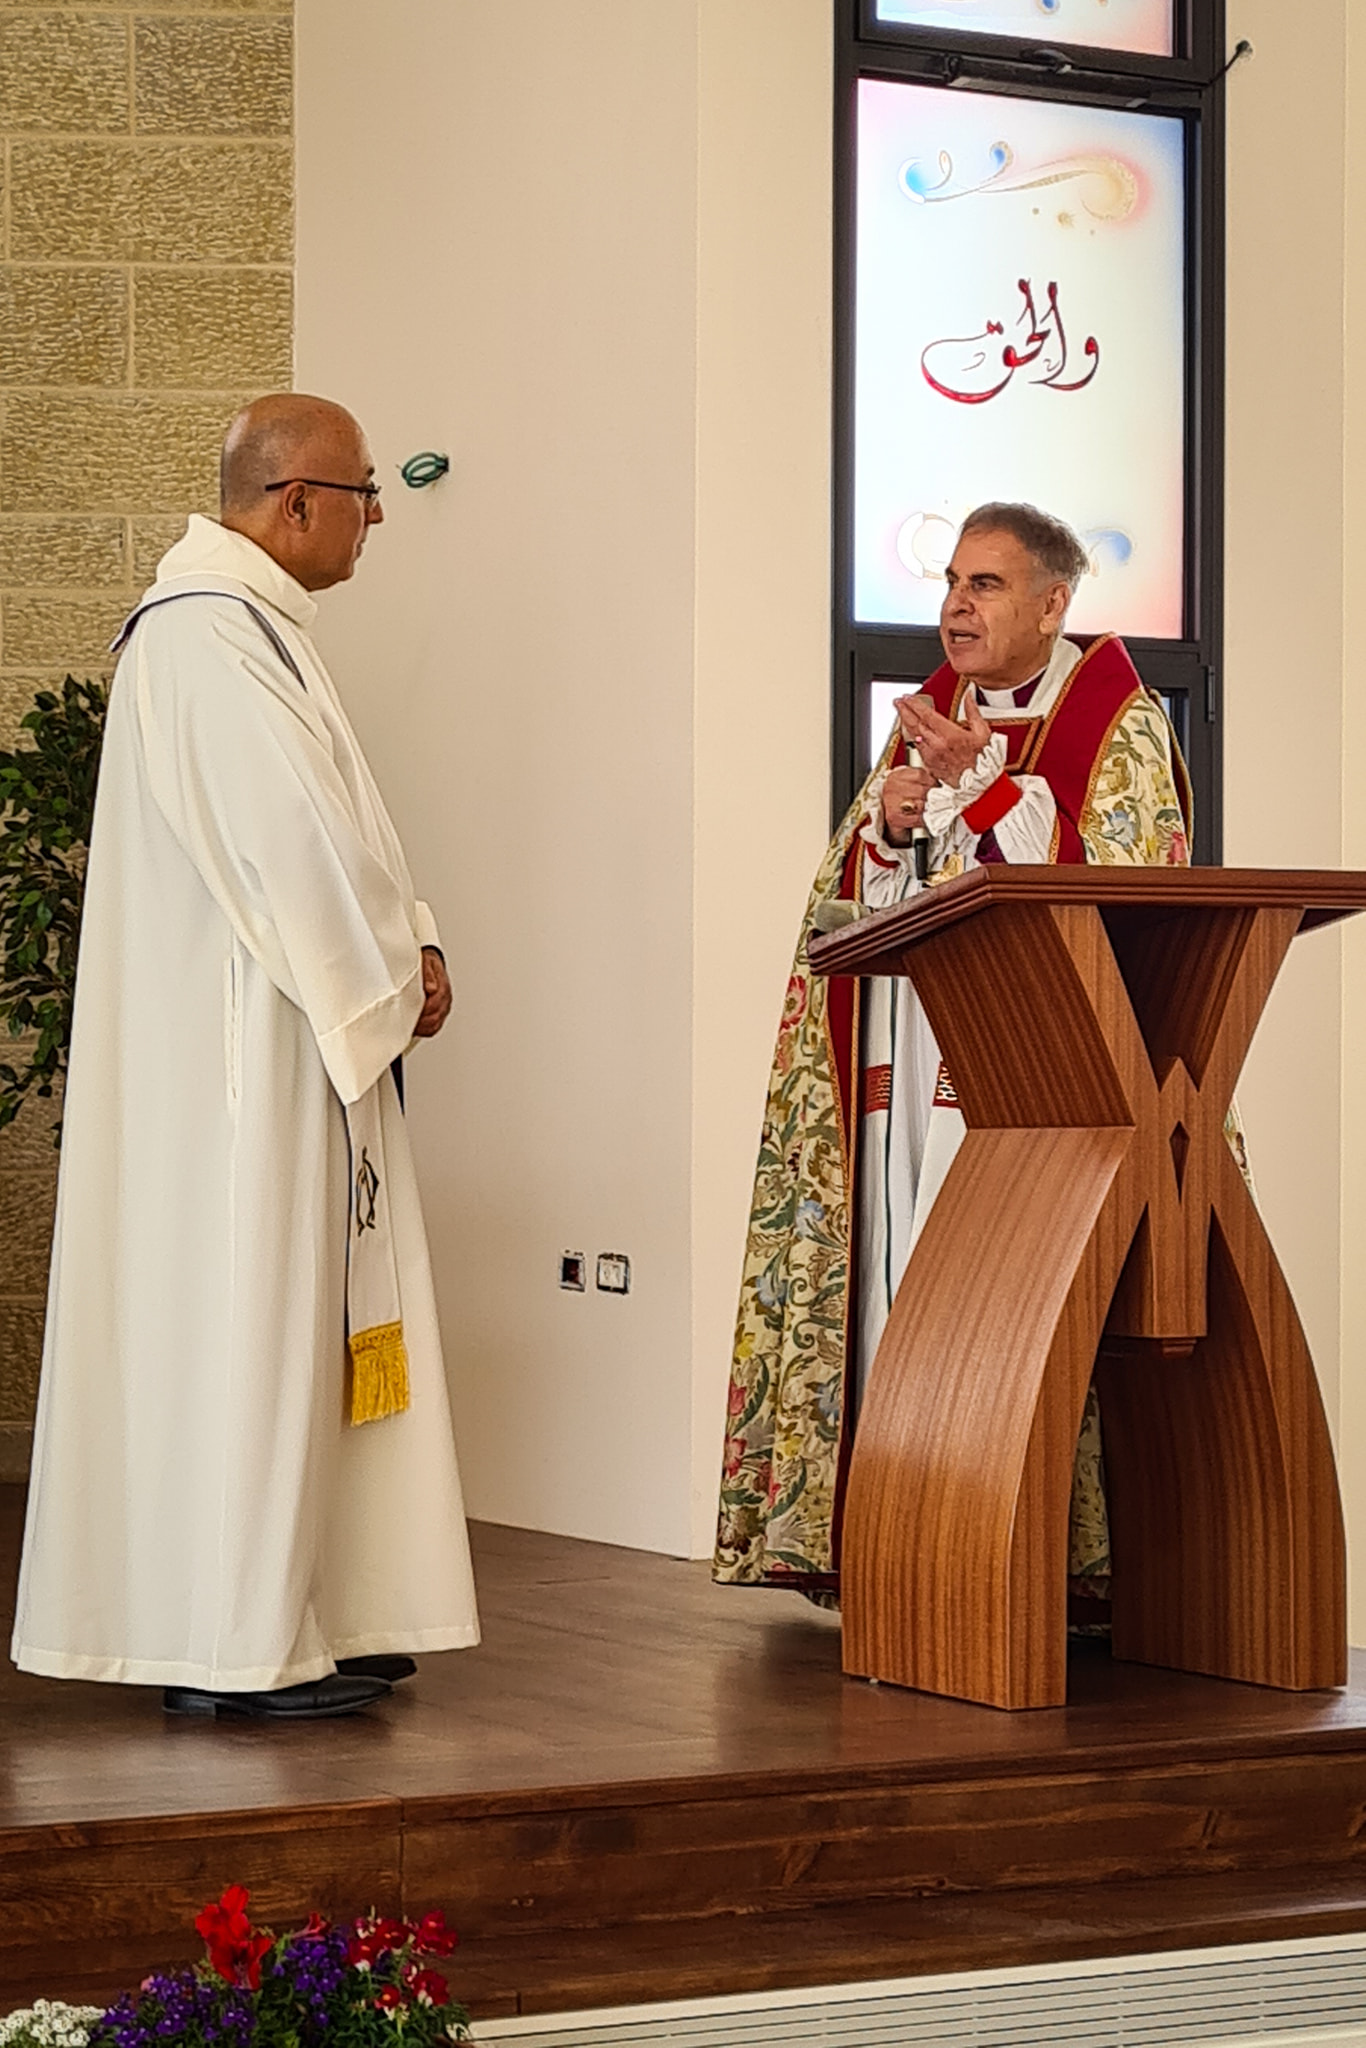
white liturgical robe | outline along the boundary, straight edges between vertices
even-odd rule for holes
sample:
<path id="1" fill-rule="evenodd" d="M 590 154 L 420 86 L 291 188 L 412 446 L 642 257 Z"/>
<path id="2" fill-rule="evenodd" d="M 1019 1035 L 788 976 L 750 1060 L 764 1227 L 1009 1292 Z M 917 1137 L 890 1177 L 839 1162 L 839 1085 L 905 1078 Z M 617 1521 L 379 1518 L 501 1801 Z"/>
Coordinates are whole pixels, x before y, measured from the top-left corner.
<path id="1" fill-rule="evenodd" d="M 856 1400 L 860 1396 L 910 1256 L 967 1128 L 957 1107 L 936 1099 L 942 1058 L 912 983 L 879 977 L 864 989 L 862 1065 L 890 1067 L 890 1086 L 886 1105 L 866 1108 L 858 1153 L 858 1319 L 854 1366 Z M 860 870 L 859 899 L 871 909 L 885 909 L 919 891 L 913 846 L 893 846 L 882 829 L 881 776 L 873 784 L 868 814 L 859 831 L 868 850 Z M 1002 858 L 1014 864 L 1047 864 L 1056 815 L 1055 796 L 1042 776 L 1028 774 L 1015 777 L 1022 798 L 993 828 Z M 1081 657 L 1080 648 L 1060 636 L 1045 670 L 1035 679 L 1027 716 L 1047 716 Z M 962 817 L 963 797 L 933 840 L 930 857 L 932 872 L 956 855 L 964 871 L 978 866 L 977 839 Z M 1014 691 L 977 688 L 973 691 L 979 709 L 994 722 L 1022 717 Z M 992 781 L 1004 767 L 1005 741 L 999 738 L 985 781 Z"/>
<path id="2" fill-rule="evenodd" d="M 340 1656 L 472 1646 L 478 1627 L 428 1257 L 407 1132 L 388 1066 L 407 1046 L 422 1004 L 420 945 L 436 941 L 430 914 L 415 899 L 398 839 L 308 630 L 317 610 L 310 596 L 253 542 L 198 517 L 163 561 L 113 681 L 90 853 L 32 1481 L 14 1637 L 15 1662 L 47 1676 L 230 1690 L 270 1689 L 325 1676 Z M 351 1183 L 345 1109 L 375 1091 L 411 1393 L 407 1411 L 352 1428 L 345 1412 L 346 1292 Z M 295 675 L 250 605 L 268 621 L 299 672 Z"/>

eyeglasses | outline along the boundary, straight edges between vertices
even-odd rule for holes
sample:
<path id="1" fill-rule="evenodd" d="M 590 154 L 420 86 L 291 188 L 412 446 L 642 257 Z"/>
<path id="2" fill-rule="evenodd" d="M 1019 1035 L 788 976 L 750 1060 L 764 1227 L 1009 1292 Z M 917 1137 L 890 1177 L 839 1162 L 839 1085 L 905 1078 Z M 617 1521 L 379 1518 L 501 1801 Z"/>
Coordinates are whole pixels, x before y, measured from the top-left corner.
<path id="1" fill-rule="evenodd" d="M 382 486 L 378 483 L 371 481 L 355 484 L 299 477 L 286 479 L 268 484 L 263 488 L 268 493 L 282 490 L 297 482 L 310 487 L 352 492 L 360 497 L 367 507 L 379 501 Z"/>

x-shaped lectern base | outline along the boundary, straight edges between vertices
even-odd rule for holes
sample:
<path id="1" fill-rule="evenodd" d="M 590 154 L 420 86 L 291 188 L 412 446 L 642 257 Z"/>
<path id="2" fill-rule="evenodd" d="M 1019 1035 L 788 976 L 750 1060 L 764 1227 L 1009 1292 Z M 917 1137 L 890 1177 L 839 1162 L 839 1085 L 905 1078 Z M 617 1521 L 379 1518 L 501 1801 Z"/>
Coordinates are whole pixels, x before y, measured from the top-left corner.
<path id="1" fill-rule="evenodd" d="M 1366 906 L 1366 876 L 1264 871 L 990 867 L 812 944 L 812 966 L 822 973 L 905 974 L 913 981 L 952 1075 L 968 1130 L 905 1274 L 865 1392 L 848 1484 L 841 1550 L 846 1671 L 1011 1709 L 1065 1703 L 1069 1508 L 1075 1447 L 1092 1372 L 1099 1384 L 1112 1551 L 1114 1655 L 1286 1689 L 1329 1687 L 1346 1680 L 1344 1539 L 1333 1455 L 1314 1369 L 1292 1298 L 1224 1132 L 1234 1085 L 1276 975 L 1296 931 Z"/>

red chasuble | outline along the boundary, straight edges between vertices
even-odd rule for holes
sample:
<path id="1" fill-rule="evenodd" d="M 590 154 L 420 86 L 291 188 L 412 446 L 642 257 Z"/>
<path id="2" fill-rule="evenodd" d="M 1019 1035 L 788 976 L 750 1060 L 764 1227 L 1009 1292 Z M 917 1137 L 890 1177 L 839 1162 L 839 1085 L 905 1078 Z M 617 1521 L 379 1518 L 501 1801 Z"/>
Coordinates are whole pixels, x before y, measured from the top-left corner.
<path id="1" fill-rule="evenodd" d="M 1121 640 L 1109 634 L 1089 643 L 1049 710 L 1039 719 L 1016 714 L 1006 720 L 983 712 L 990 728 L 1007 736 L 1006 776 L 1032 774 L 1047 781 L 1057 808 L 1049 863 L 1085 864 L 1086 855 L 1079 827 L 1115 729 L 1145 688 Z M 831 1048 L 838 1077 L 843 1125 L 848 1142 L 856 1109 L 857 1038 L 857 983 L 848 978 L 835 978 L 828 989 Z M 957 719 L 967 683 L 946 661 L 922 686 L 941 715 Z M 856 832 L 848 849 L 838 895 L 847 901 L 856 898 L 864 843 Z M 907 746 L 899 733 L 885 763 L 889 767 L 907 766 Z M 1183 789 L 1183 810 L 1190 809 Z"/>

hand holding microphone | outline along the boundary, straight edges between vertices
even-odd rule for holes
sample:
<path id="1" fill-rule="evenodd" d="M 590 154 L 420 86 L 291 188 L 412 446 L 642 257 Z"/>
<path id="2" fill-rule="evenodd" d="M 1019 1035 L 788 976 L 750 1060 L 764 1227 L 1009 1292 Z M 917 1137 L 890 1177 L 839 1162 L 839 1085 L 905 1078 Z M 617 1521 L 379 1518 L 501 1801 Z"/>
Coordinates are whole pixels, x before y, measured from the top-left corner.
<path id="1" fill-rule="evenodd" d="M 923 881 L 928 871 L 929 835 L 924 824 L 925 800 L 936 779 L 926 768 L 918 743 L 918 734 L 912 732 L 907 721 L 902 718 L 902 734 L 906 746 L 907 766 L 892 769 L 887 776 L 882 795 L 884 833 L 890 844 L 914 847 L 916 875 Z M 897 702 L 898 714 L 909 698 Z"/>
<path id="2" fill-rule="evenodd" d="M 891 769 L 886 778 L 882 793 L 884 835 L 890 844 L 900 846 L 913 845 L 917 851 L 917 869 L 919 873 L 921 846 L 928 854 L 929 838 L 923 819 L 925 800 L 934 783 L 934 778 L 912 753 L 913 765 Z"/>
<path id="3" fill-rule="evenodd" d="M 990 738 L 990 730 L 969 691 L 962 707 L 962 723 L 943 716 L 925 694 L 917 691 L 894 700 L 907 752 L 908 766 L 889 773 L 883 792 L 884 828 L 891 843 L 914 846 L 916 874 L 923 881 L 927 876 L 930 836 L 924 824 L 925 798 L 938 781 L 955 786 L 964 772 L 974 764 L 981 748 Z"/>

